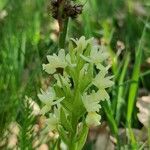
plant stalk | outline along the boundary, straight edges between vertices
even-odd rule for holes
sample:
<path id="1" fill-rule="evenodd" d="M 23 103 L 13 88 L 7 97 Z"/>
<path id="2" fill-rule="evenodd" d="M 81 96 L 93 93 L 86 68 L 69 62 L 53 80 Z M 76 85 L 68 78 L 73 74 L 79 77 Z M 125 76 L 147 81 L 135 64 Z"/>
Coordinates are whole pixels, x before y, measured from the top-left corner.
<path id="1" fill-rule="evenodd" d="M 65 47 L 65 43 L 67 34 L 67 31 L 69 19 L 68 17 L 67 19 L 65 19 L 63 23 L 61 24 L 63 24 L 61 28 L 60 27 L 59 40 L 59 48 L 62 49 Z M 59 26 L 60 26 L 60 25 L 59 24 Z"/>

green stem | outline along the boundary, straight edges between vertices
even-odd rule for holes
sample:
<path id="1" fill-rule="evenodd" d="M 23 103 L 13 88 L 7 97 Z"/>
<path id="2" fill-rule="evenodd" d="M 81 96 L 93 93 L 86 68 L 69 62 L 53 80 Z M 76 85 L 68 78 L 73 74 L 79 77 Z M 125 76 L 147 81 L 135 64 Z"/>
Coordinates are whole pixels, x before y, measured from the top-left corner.
<path id="1" fill-rule="evenodd" d="M 74 143 L 70 143 L 69 147 L 68 145 L 68 150 L 76 150 L 76 144 Z"/>
<path id="2" fill-rule="evenodd" d="M 149 18 L 148 18 L 144 27 L 141 38 L 139 44 L 137 51 L 136 50 L 135 62 L 133 70 L 132 77 L 131 79 L 137 82 L 137 83 L 133 83 L 130 85 L 129 92 L 128 100 L 127 115 L 127 122 L 128 126 L 131 126 L 132 124 L 132 115 L 133 111 L 136 98 L 136 96 L 138 88 L 138 82 L 140 77 L 140 69 L 142 58 L 142 52 L 143 40 L 145 36 L 146 30 L 146 25 L 148 21 Z"/>
<path id="3" fill-rule="evenodd" d="M 63 27 L 60 31 L 59 38 L 59 47 L 60 49 L 65 47 L 65 43 L 67 34 L 67 31 L 69 19 L 68 17 L 67 19 L 65 19 L 63 23 Z"/>
<path id="4" fill-rule="evenodd" d="M 120 86 L 118 89 L 117 102 L 117 104 L 116 113 L 117 111 L 116 116 L 116 121 L 118 125 L 119 125 L 121 114 L 121 109 L 124 103 L 125 102 L 123 97 L 123 93 L 125 89 L 125 87 L 124 86 Z M 127 53 L 126 57 L 125 55 L 125 60 L 124 65 L 122 69 L 122 71 L 120 75 L 119 81 L 119 85 L 123 84 L 127 71 L 130 60 L 130 53 Z"/>

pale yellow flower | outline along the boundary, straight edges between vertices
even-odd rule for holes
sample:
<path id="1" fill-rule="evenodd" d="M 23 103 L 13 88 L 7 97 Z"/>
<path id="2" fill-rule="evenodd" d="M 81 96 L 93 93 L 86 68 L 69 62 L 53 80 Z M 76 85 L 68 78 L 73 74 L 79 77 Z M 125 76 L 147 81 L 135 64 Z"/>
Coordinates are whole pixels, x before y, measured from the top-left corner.
<path id="1" fill-rule="evenodd" d="M 86 124 L 90 127 L 92 127 L 100 125 L 100 122 L 101 116 L 95 112 L 89 112 L 86 117 Z"/>
<path id="2" fill-rule="evenodd" d="M 76 63 L 74 63 L 72 62 L 71 57 L 68 53 L 66 56 L 66 61 L 68 64 L 68 66 L 72 67 L 76 67 Z M 75 60 L 75 57 L 74 58 Z"/>
<path id="3" fill-rule="evenodd" d="M 60 112 L 60 108 L 56 108 L 55 106 L 54 111 L 54 113 L 50 113 L 49 116 L 49 117 L 46 121 L 47 126 L 47 130 L 50 131 L 57 130 L 57 129 L 59 122 L 60 114 L 59 116 Z"/>
<path id="4" fill-rule="evenodd" d="M 105 77 L 107 73 L 107 70 L 103 69 L 104 70 L 100 70 L 100 71 L 96 76 L 93 81 L 93 83 L 96 87 L 100 89 L 104 89 L 110 87 L 114 84 L 114 82 L 110 80 L 113 76 L 109 76 Z"/>
<path id="5" fill-rule="evenodd" d="M 76 45 L 77 46 L 74 50 L 78 52 L 78 53 L 82 53 L 83 51 L 87 46 L 89 43 L 91 45 L 93 42 L 93 38 L 92 38 L 88 40 L 87 41 L 83 35 L 82 37 L 79 37 L 81 38 L 74 40 L 76 39 L 71 39 Z"/>
<path id="6" fill-rule="evenodd" d="M 70 78 L 69 80 L 69 75 L 65 72 L 64 71 L 63 76 L 59 74 L 55 74 L 54 77 L 56 79 L 58 87 L 59 86 L 60 87 L 64 86 L 71 87 Z"/>
<path id="7" fill-rule="evenodd" d="M 86 107 L 87 112 L 99 112 L 99 110 L 101 107 L 99 103 L 100 102 L 100 98 L 101 96 L 99 92 L 97 92 L 95 93 L 94 91 L 89 95 L 88 96 L 86 92 L 82 97 L 82 101 L 84 105 L 85 109 Z"/>
<path id="8" fill-rule="evenodd" d="M 103 62 L 103 61 L 107 60 L 108 56 L 109 56 L 107 50 L 106 52 L 106 48 L 103 46 L 95 46 L 93 47 L 92 48 L 90 54 L 90 56 L 85 56 L 81 54 L 80 57 L 81 55 L 81 59 L 82 58 L 86 61 L 90 63 L 92 63 L 96 65 L 98 65 L 98 64 Z"/>
<path id="9" fill-rule="evenodd" d="M 106 48 L 103 46 L 94 46 L 91 50 L 90 57 L 91 61 L 96 64 L 100 63 L 106 60 L 108 57 L 109 56 L 107 50 L 106 52 Z"/>
<path id="10" fill-rule="evenodd" d="M 51 87 L 50 87 L 46 90 L 48 91 L 45 91 L 41 90 L 41 94 L 38 94 L 38 96 L 41 101 L 44 105 L 44 106 L 41 110 L 41 114 L 43 114 L 43 115 L 50 111 L 52 106 L 57 104 L 61 102 L 64 98 L 65 97 L 63 97 L 59 99 L 57 99 L 54 89 Z"/>
<path id="11" fill-rule="evenodd" d="M 65 53 L 64 49 L 61 49 L 58 54 L 58 57 L 56 54 L 50 55 L 47 56 L 48 61 L 49 63 L 47 64 L 43 64 L 43 71 L 44 69 L 47 73 L 51 74 L 55 73 L 57 68 L 65 68 L 67 65 L 67 63 L 65 59 Z"/>
<path id="12" fill-rule="evenodd" d="M 56 95 L 54 89 L 51 87 L 50 87 L 45 91 L 44 92 L 41 88 L 41 94 L 38 94 L 39 99 L 43 102 L 42 103 L 46 104 L 50 102 L 48 101 L 54 101 L 52 100 L 56 99 Z"/>
<path id="13" fill-rule="evenodd" d="M 100 97 L 99 96 L 100 100 L 108 100 L 109 99 L 109 95 L 105 89 L 99 89 L 97 92 L 99 93 Z"/>
<path id="14" fill-rule="evenodd" d="M 85 65 L 84 63 L 84 65 L 80 72 L 80 76 L 83 76 L 87 74 L 89 72 L 87 72 L 89 65 L 87 62 Z"/>

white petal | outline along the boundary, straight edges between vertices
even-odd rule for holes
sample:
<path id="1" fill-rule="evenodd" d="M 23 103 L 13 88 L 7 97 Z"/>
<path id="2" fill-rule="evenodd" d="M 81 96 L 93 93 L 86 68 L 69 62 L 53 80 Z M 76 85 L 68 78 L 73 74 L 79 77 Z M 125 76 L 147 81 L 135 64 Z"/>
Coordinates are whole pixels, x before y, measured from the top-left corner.
<path id="1" fill-rule="evenodd" d="M 101 98 L 99 97 L 101 96 L 99 92 L 94 93 L 96 92 L 91 93 L 93 94 L 88 95 L 85 93 L 82 97 L 82 101 L 84 105 L 85 109 L 86 107 L 87 112 L 93 112 L 91 111 L 95 112 L 98 112 L 101 107 L 99 103 Z"/>
<path id="2" fill-rule="evenodd" d="M 100 100 L 108 100 L 109 98 L 109 96 L 105 89 L 101 89 L 98 91 L 100 96 Z"/>
<path id="3" fill-rule="evenodd" d="M 100 122 L 101 116 L 95 112 L 91 112 L 87 114 L 86 120 L 86 124 L 90 127 L 92 127 L 100 125 Z"/>
<path id="4" fill-rule="evenodd" d="M 56 72 L 56 68 L 51 64 L 43 64 L 42 66 L 44 71 L 48 73 L 48 74 L 52 74 Z"/>
<path id="5" fill-rule="evenodd" d="M 93 83 L 94 85 L 100 89 L 102 89 L 110 87 L 115 83 L 109 79 L 111 79 L 111 77 L 110 76 L 106 77 L 105 78 L 106 72 L 104 71 L 100 71 L 96 77 L 94 78 Z"/>
<path id="6" fill-rule="evenodd" d="M 53 103 L 51 102 L 56 99 L 56 95 L 54 89 L 50 87 L 45 91 L 44 92 L 41 88 L 41 94 L 38 94 L 39 99 L 45 104 L 49 103 Z"/>
<path id="7" fill-rule="evenodd" d="M 58 120 L 55 116 L 50 116 L 49 120 L 48 118 L 46 122 L 46 124 L 49 126 L 47 126 L 49 130 L 50 131 L 57 130 Z"/>
<path id="8" fill-rule="evenodd" d="M 67 65 L 67 63 L 65 59 L 65 53 L 64 49 L 61 49 L 58 54 L 58 57 L 56 54 L 50 55 L 47 56 L 47 58 L 49 63 L 47 64 L 43 64 L 43 68 L 47 73 L 51 74 L 55 73 L 57 68 L 65 68 Z"/>

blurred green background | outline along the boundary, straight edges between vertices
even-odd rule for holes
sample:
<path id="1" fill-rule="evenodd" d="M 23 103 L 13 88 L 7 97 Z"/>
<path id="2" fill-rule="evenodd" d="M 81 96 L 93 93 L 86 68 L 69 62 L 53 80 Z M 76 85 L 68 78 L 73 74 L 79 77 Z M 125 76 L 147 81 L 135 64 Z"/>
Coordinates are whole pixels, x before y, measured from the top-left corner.
<path id="1" fill-rule="evenodd" d="M 45 88 L 46 85 L 49 84 L 51 79 L 42 71 L 42 65 L 46 60 L 46 55 L 57 51 L 58 48 L 57 43 L 59 30 L 56 20 L 52 19 L 50 8 L 50 0 L 0 0 L 0 141 L 0 149 L 7 149 L 7 142 L 4 144 L 1 143 L 6 137 L 6 132 L 11 122 L 16 122 L 19 124 L 20 132 L 19 137 L 21 149 L 32 149 L 30 142 L 34 139 L 25 134 L 29 131 L 29 127 L 37 122 L 37 117 L 31 116 L 30 109 L 28 110 L 24 99 L 25 95 L 32 97 L 35 102 L 40 106 L 41 105 L 37 97 L 38 92 L 41 87 Z M 67 39 L 79 37 L 83 35 L 88 38 L 94 37 L 98 43 L 106 45 L 110 52 L 112 59 L 112 72 L 115 76 L 115 85 L 111 93 L 112 100 L 108 103 L 104 103 L 104 120 L 108 120 L 110 128 L 112 127 L 111 133 L 117 136 L 118 130 L 121 127 L 125 127 L 127 120 L 132 117 L 133 123 L 129 123 L 132 127 L 140 129 L 142 126 L 137 117 L 137 109 L 135 106 L 135 101 L 140 94 L 137 90 L 142 91 L 144 88 L 144 94 L 148 95 L 150 90 L 150 21 L 149 17 L 150 13 L 150 0 L 94 0 L 78 0 L 77 3 L 84 4 L 82 16 L 81 15 L 74 19 L 70 19 L 69 23 Z M 139 84 L 133 85 L 129 83 L 135 79 L 136 82 L 139 79 Z M 130 117 L 130 109 L 134 113 Z M 131 137 L 132 145 L 135 141 Z M 129 103 L 133 100 L 133 106 Z M 123 85 L 121 89 L 119 84 Z"/>

